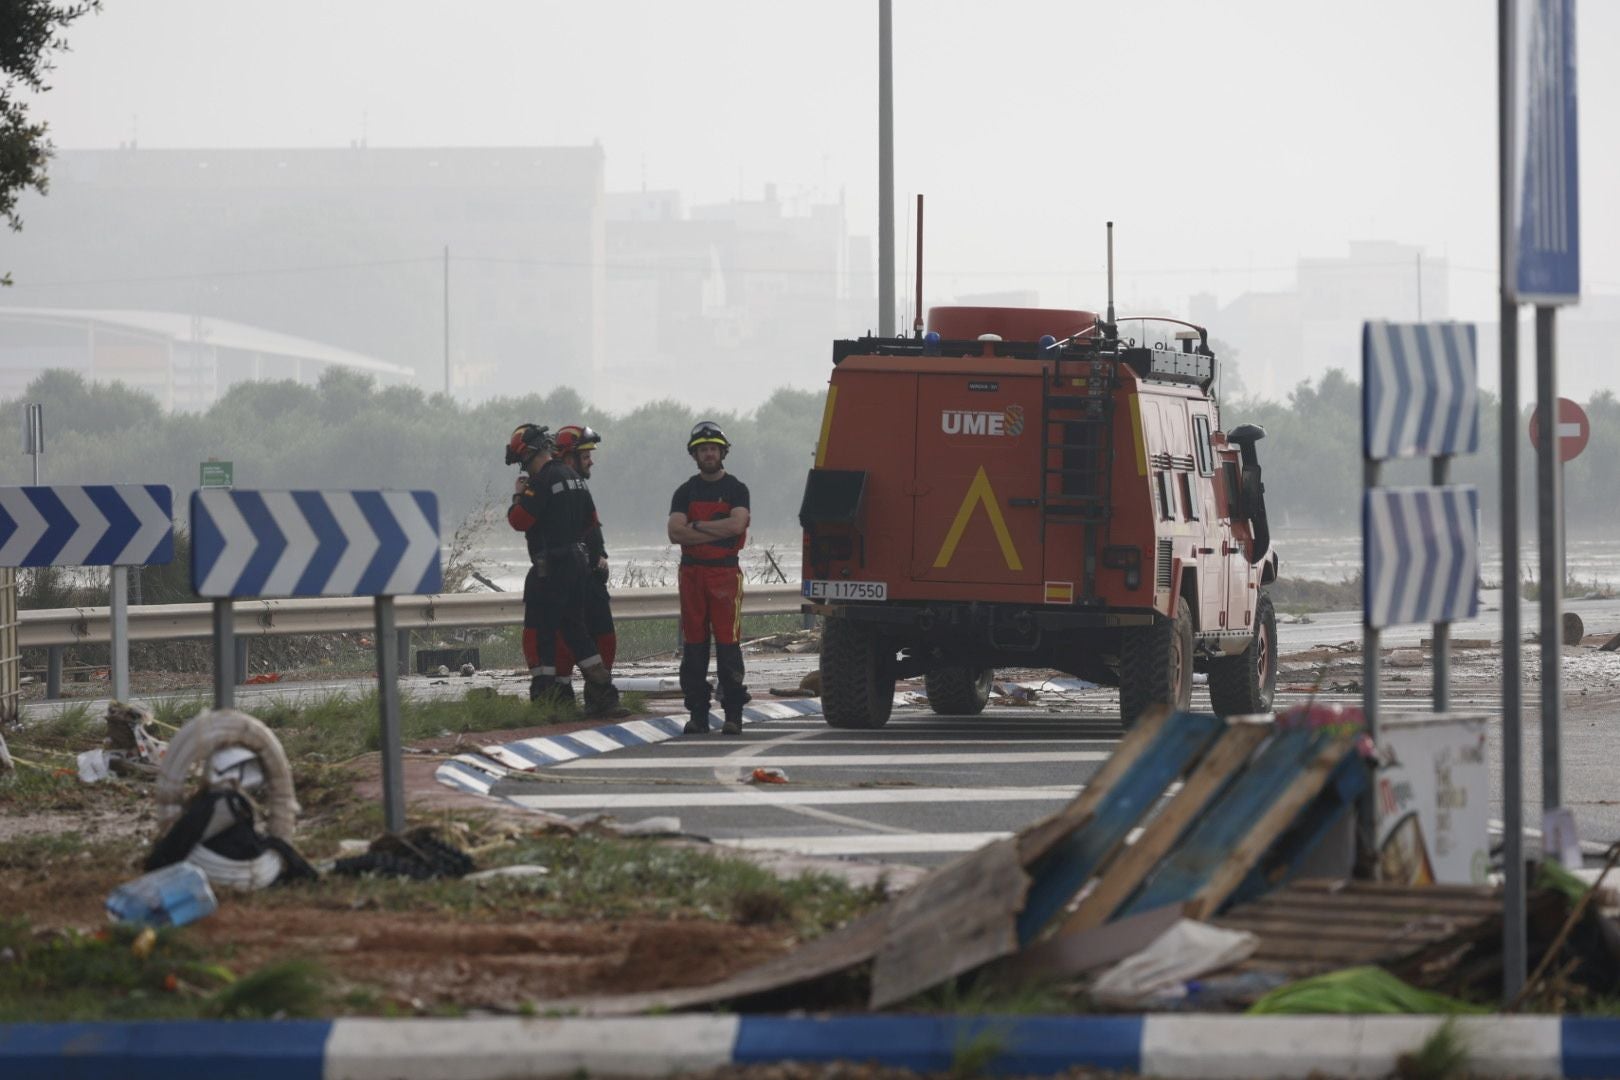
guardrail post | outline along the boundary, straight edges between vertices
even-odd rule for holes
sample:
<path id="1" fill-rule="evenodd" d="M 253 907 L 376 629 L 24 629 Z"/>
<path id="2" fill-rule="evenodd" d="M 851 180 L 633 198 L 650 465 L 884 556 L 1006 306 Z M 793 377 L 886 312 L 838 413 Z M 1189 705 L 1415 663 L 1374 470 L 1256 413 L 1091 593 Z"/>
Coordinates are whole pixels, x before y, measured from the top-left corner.
<path id="1" fill-rule="evenodd" d="M 232 663 L 235 654 L 234 643 L 234 615 L 232 601 L 227 597 L 213 600 L 214 680 L 216 710 L 234 706 L 234 683 L 227 665 Z"/>
<path id="2" fill-rule="evenodd" d="M 398 689 L 396 678 L 398 659 L 394 654 L 398 639 L 395 623 L 394 597 L 378 596 L 375 600 L 375 610 L 382 759 L 382 780 L 386 830 L 396 834 L 402 832 L 405 825 L 405 805 Z"/>
<path id="3" fill-rule="evenodd" d="M 409 629 L 399 629 L 397 633 L 397 675 L 402 676 L 409 675 L 410 655 L 410 646 L 411 634 Z"/>
<path id="4" fill-rule="evenodd" d="M 62 695 L 62 686 L 65 646 L 54 645 L 47 647 L 46 695 L 47 700 L 59 700 Z"/>
<path id="5" fill-rule="evenodd" d="M 113 700 L 127 701 L 130 693 L 128 614 L 128 583 L 129 567 L 116 565 L 111 568 L 110 593 L 110 663 Z"/>
<path id="6" fill-rule="evenodd" d="M 249 640 L 244 638 L 235 638 L 234 643 L 234 685 L 243 685 L 247 682 L 249 667 Z"/>

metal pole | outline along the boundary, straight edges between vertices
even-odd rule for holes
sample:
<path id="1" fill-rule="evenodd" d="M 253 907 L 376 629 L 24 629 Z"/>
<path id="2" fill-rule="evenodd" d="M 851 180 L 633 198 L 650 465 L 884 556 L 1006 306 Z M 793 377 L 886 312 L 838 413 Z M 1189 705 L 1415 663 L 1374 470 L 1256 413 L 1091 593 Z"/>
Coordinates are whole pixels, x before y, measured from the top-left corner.
<path id="1" fill-rule="evenodd" d="M 1563 498 L 1557 429 L 1558 406 L 1555 345 L 1555 307 L 1538 305 L 1535 310 L 1538 414 L 1540 429 L 1540 446 L 1537 459 L 1538 493 L 1538 534 L 1541 593 L 1540 599 L 1542 768 L 1544 813 L 1561 806 L 1561 761 L 1560 734 L 1563 558 L 1562 513 Z"/>
<path id="2" fill-rule="evenodd" d="M 250 662 L 249 653 L 250 640 L 243 638 L 237 638 L 234 642 L 234 680 L 237 685 L 244 685 L 248 678 Z"/>
<path id="3" fill-rule="evenodd" d="M 405 825 L 405 807 L 397 671 L 398 664 L 394 601 L 391 596 L 378 596 L 375 600 L 376 643 L 378 668 L 382 761 L 382 779 L 386 829 L 392 833 L 402 832 Z"/>
<path id="4" fill-rule="evenodd" d="M 214 678 L 215 709 L 231 708 L 234 704 L 234 630 L 232 600 L 223 598 L 213 600 Z"/>
<path id="5" fill-rule="evenodd" d="M 1379 685 L 1380 679 L 1379 630 L 1371 625 L 1369 620 L 1370 612 L 1363 612 L 1363 712 L 1367 735 L 1376 748 L 1379 733 Z M 1369 852 L 1376 850 L 1377 838 L 1376 783 L 1370 784 L 1357 802 L 1358 830 L 1361 839 L 1358 846 Z M 1377 487 L 1379 476 L 1379 462 L 1364 459 L 1364 495 Z"/>
<path id="6" fill-rule="evenodd" d="M 111 569 L 110 597 L 111 641 L 110 667 L 113 699 L 122 702 L 128 702 L 130 693 L 128 622 L 128 567 L 115 565 Z"/>
<path id="7" fill-rule="evenodd" d="M 1502 553 L 1502 689 L 1504 917 L 1502 941 L 1504 1002 L 1514 1001 L 1525 982 L 1527 967 L 1527 937 L 1523 845 L 1522 721 L 1521 706 L 1521 600 L 1519 588 L 1519 524 L 1518 454 L 1519 396 L 1518 359 L 1518 304 L 1508 296 L 1507 283 L 1513 270 L 1509 248 L 1512 225 L 1513 98 L 1514 0 L 1498 0 L 1499 219 L 1500 359 L 1499 444 L 1500 537 Z"/>
<path id="8" fill-rule="evenodd" d="M 445 379 L 445 394 L 448 399 L 451 393 L 450 326 L 450 265 L 448 245 L 444 246 L 443 253 L 443 344 Z"/>
<path id="9" fill-rule="evenodd" d="M 54 645 L 47 648 L 46 700 L 59 700 L 62 695 L 62 683 L 65 646 Z"/>
<path id="10" fill-rule="evenodd" d="M 402 677 L 409 674 L 410 647 L 411 633 L 410 629 L 402 629 L 397 631 L 396 637 L 398 660 L 396 667 L 397 674 Z"/>
<path id="11" fill-rule="evenodd" d="M 1432 691 L 1433 709 L 1436 713 L 1446 712 L 1449 707 L 1449 677 L 1450 623 L 1436 623 L 1432 625 L 1433 681 Z M 1431 460 L 1431 482 L 1436 488 L 1448 484 L 1450 457 L 1445 454 Z M 1474 588 L 1475 582 L 1469 582 L 1469 588 Z"/>
<path id="12" fill-rule="evenodd" d="M 895 322 L 895 252 L 893 146 L 892 33 L 892 0 L 879 0 L 879 303 L 878 336 L 886 337 L 897 333 Z"/>

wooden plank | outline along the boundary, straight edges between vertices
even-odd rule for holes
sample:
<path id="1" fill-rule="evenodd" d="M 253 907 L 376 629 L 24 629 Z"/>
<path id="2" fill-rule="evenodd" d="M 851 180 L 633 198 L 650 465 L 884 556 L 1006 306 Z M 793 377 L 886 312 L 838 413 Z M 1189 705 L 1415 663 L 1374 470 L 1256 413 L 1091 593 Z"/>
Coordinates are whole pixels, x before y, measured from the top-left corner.
<path id="1" fill-rule="evenodd" d="M 1484 885 L 1436 884 L 1419 886 L 1377 881 L 1355 881 L 1312 879 L 1302 879 L 1291 883 L 1287 891 L 1291 893 L 1322 893 L 1347 896 L 1410 896 L 1432 900 L 1437 897 L 1449 897 L 1487 899 L 1500 901 L 1501 893 L 1500 888 Z"/>
<path id="2" fill-rule="evenodd" d="M 1213 921 L 1212 925 L 1222 928 L 1251 932 L 1267 940 L 1274 935 L 1282 937 L 1312 936 L 1359 942 L 1430 942 L 1445 939 L 1461 928 L 1447 920 L 1426 924 L 1412 920 L 1401 924 L 1371 925 L 1347 925 L 1341 922 L 1330 926 L 1304 924 L 1298 921 L 1226 916 Z"/>
<path id="3" fill-rule="evenodd" d="M 880 1009 L 905 1000 L 958 975 L 1016 951 L 1019 944 L 1014 927 L 1018 912 L 1024 907 L 1029 882 L 1019 858 L 1015 839 L 994 842 L 924 879 L 895 902 L 884 939 L 877 952 L 872 973 L 871 1008 Z"/>
<path id="4" fill-rule="evenodd" d="M 1061 810 L 1020 833 L 1018 839 L 1022 863 L 1027 867 L 1048 854 L 1052 847 L 1088 820 L 1097 805 L 1139 757 L 1149 749 L 1165 729 L 1171 716 L 1170 710 L 1162 705 L 1153 707 L 1142 714 L 1101 768 L 1089 780 L 1073 801 Z"/>
<path id="5" fill-rule="evenodd" d="M 1329 781 L 1340 764 L 1352 750 L 1353 741 L 1349 736 L 1327 737 L 1318 742 L 1304 768 L 1256 821 L 1238 846 L 1197 892 L 1189 909 L 1189 916 L 1200 918 L 1213 914 L 1276 840 Z"/>
<path id="6" fill-rule="evenodd" d="M 1271 958 L 1301 960 L 1320 960 L 1345 966 L 1375 962 L 1388 956 L 1391 951 L 1387 946 L 1375 943 L 1342 942 L 1319 938 L 1265 940 L 1251 959 L 1258 960 Z"/>
<path id="7" fill-rule="evenodd" d="M 1032 943 L 993 967 L 992 976 L 997 983 L 1013 986 L 1075 977 L 1111 964 L 1144 949 L 1182 918 L 1181 906 L 1173 905 L 1127 918 L 1086 932 L 1066 934 Z"/>
<path id="8" fill-rule="evenodd" d="M 1278 731 L 1263 745 L 1247 767 L 1228 785 L 1128 900 L 1120 913 L 1128 914 L 1194 898 L 1218 868 L 1225 864 L 1266 808 L 1292 783 L 1322 736 L 1306 729 Z"/>
<path id="9" fill-rule="evenodd" d="M 1269 723 L 1242 722 L 1232 724 L 1190 775 L 1179 792 L 1138 838 L 1113 862 L 1057 932 L 1063 935 L 1078 933 L 1105 923 L 1162 859 L 1188 827 L 1248 760 L 1273 729 Z"/>
<path id="10" fill-rule="evenodd" d="M 1056 918 L 1097 871 L 1124 845 L 1127 835 L 1152 811 L 1172 783 L 1184 776 L 1224 728 L 1224 723 L 1215 716 L 1178 714 L 1164 723 L 1152 741 L 1134 753 L 1129 763 L 1090 806 L 1084 825 L 1056 842 L 1030 870 L 1034 880 L 1016 926 L 1020 945 L 1030 942 Z"/>
<path id="11" fill-rule="evenodd" d="M 1244 910 L 1253 907 L 1281 911 L 1316 912 L 1319 918 L 1325 912 L 1384 912 L 1443 913 L 1460 916 L 1467 915 L 1484 916 L 1501 912 L 1501 901 L 1490 900 L 1458 899 L 1428 901 L 1400 896 L 1357 895 L 1351 896 L 1325 894 L 1307 899 L 1276 893 L 1246 902 Z"/>

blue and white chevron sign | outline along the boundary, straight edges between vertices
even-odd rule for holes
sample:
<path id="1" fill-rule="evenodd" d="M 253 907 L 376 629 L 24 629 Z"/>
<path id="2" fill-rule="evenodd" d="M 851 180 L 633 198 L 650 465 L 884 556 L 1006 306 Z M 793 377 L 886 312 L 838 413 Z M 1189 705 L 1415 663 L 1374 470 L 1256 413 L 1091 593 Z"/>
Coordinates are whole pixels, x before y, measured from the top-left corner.
<path id="1" fill-rule="evenodd" d="M 1363 331 L 1363 454 L 1369 460 L 1476 453 L 1479 440 L 1476 328 L 1471 324 L 1366 322 Z"/>
<path id="2" fill-rule="evenodd" d="M 192 493 L 192 588 L 204 597 L 383 596 L 435 593 L 443 587 L 436 494 L 425 491 L 267 491 L 207 489 Z"/>
<path id="3" fill-rule="evenodd" d="M 1374 489 L 1364 494 L 1363 516 L 1364 576 L 1364 619 L 1373 628 L 1424 623 L 1446 623 L 1478 614 L 1478 493 L 1473 486 Z"/>
<path id="4" fill-rule="evenodd" d="M 173 558 L 172 491 L 167 485 L 49 485 L 0 488 L 0 567 L 89 566 L 137 566 L 169 563 Z"/>

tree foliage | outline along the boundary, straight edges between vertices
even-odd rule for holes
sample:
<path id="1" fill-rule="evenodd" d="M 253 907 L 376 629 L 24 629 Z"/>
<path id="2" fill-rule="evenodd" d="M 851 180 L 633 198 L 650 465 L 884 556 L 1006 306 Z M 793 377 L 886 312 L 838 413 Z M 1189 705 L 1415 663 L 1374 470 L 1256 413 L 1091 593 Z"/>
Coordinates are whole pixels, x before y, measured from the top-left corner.
<path id="1" fill-rule="evenodd" d="M 43 194 L 47 188 L 46 165 L 52 151 L 46 123 L 31 119 L 26 97 L 49 90 L 46 78 L 53 67 L 52 54 L 66 49 L 65 29 L 75 20 L 99 7 L 99 0 L 65 3 L 48 0 L 0 0 L 0 218 L 15 232 L 23 226 L 16 209 L 19 197 L 30 188 Z"/>

